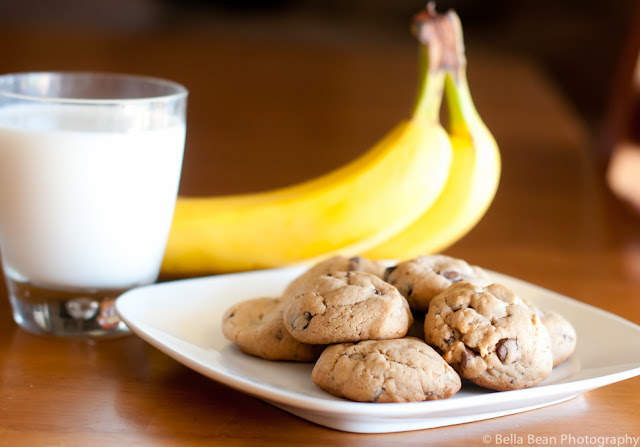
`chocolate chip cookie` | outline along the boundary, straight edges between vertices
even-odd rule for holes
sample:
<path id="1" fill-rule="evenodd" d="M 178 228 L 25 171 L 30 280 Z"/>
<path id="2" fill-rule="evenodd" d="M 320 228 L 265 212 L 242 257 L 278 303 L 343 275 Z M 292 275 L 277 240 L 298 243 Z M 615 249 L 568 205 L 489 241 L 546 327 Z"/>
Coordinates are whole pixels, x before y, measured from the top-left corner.
<path id="1" fill-rule="evenodd" d="M 313 362 L 317 359 L 325 346 L 304 344 L 293 338 L 285 328 L 283 322 L 283 314 L 284 302 L 279 298 L 264 297 L 247 300 L 239 303 L 227 310 L 223 316 L 222 331 L 226 338 L 236 343 L 240 350 L 251 355 L 270 360 L 286 360 L 302 362 Z"/>
<path id="2" fill-rule="evenodd" d="M 287 288 L 284 294 L 295 294 L 297 288 L 304 284 L 311 278 L 341 271 L 345 272 L 350 271 L 361 271 L 369 273 L 382 278 L 384 274 L 386 266 L 380 262 L 371 260 L 363 257 L 358 256 L 349 258 L 344 256 L 334 256 L 318 263 L 313 266 L 303 274 L 291 282 Z"/>
<path id="3" fill-rule="evenodd" d="M 351 271 L 345 272 L 330 273 L 321 276 L 309 277 L 295 289 L 290 289 L 283 297 L 287 302 L 284 312 L 284 325 L 294 338 L 304 343 L 319 344 L 326 344 L 358 341 L 372 339 L 388 339 L 404 337 L 413 319 L 407 301 L 395 288 L 376 276 L 365 272 Z"/>
<path id="4" fill-rule="evenodd" d="M 336 396 L 362 402 L 414 402 L 449 398 L 460 390 L 461 384 L 460 377 L 442 358 L 438 353 L 418 338 L 408 337 L 400 339 L 363 341 L 355 344 L 351 343 L 338 344 L 330 346 L 321 355 L 312 372 L 312 381 L 326 391 Z"/>
<path id="5" fill-rule="evenodd" d="M 443 291 L 452 284 L 459 281 L 466 281 L 482 286 L 488 285 L 492 282 L 487 273 L 479 267 L 469 265 L 466 261 L 443 255 L 424 255 L 417 258 L 402 262 L 395 266 L 387 268 L 383 277 L 388 282 L 397 288 L 408 301 L 413 310 L 427 312 L 431 299 Z"/>
<path id="6" fill-rule="evenodd" d="M 575 350 L 577 342 L 577 335 L 575 329 L 567 319 L 557 312 L 549 310 L 545 310 L 538 308 L 533 309 L 539 316 L 542 322 L 548 331 L 550 336 L 553 361 L 553 367 L 557 366 L 571 356 Z"/>
<path id="7" fill-rule="evenodd" d="M 463 377 L 480 386 L 501 391 L 531 387 L 541 382 L 550 375 L 553 365 L 553 361 L 549 334 L 538 315 L 511 290 L 498 284 L 481 287 L 465 282 L 457 282 L 432 299 L 425 321 L 425 340 L 443 355 L 444 359 Z"/>

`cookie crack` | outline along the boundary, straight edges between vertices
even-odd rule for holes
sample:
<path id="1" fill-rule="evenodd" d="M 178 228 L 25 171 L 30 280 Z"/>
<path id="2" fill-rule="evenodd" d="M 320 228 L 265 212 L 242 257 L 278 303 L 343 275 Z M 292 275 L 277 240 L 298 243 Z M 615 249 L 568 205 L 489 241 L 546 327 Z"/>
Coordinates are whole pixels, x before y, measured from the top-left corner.
<path id="1" fill-rule="evenodd" d="M 389 355 L 379 350 L 376 350 L 376 352 L 383 356 L 387 362 L 397 364 L 411 369 L 418 370 L 416 371 L 422 370 L 422 368 L 418 366 L 412 365 L 408 363 L 393 359 L 389 357 Z M 411 353 L 413 354 L 417 351 L 413 351 Z M 385 379 L 386 381 L 386 376 Z"/>

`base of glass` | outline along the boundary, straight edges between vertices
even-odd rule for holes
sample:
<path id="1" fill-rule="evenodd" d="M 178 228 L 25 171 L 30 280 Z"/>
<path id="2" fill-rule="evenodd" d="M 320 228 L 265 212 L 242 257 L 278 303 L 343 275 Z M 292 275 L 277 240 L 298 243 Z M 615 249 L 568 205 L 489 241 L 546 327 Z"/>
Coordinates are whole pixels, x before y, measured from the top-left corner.
<path id="1" fill-rule="evenodd" d="M 18 282 L 6 277 L 6 280 L 14 319 L 18 325 L 29 332 L 42 335 L 49 335 L 69 337 L 114 337 L 126 335 L 131 333 L 127 326 L 120 319 L 115 310 L 115 299 L 128 289 L 88 289 L 71 291 L 41 287 L 28 283 Z"/>

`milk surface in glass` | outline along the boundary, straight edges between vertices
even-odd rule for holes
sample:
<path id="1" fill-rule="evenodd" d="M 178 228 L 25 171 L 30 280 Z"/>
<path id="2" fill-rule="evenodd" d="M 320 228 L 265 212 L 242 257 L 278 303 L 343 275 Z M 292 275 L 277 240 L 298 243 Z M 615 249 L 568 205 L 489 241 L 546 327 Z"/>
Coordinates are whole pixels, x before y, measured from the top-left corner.
<path id="1" fill-rule="evenodd" d="M 154 281 L 158 274 L 169 230 L 179 182 L 185 136 L 185 124 L 159 110 L 156 116 L 137 114 L 135 105 L 92 105 L 37 104 L 10 106 L 0 109 L 0 238 L 5 274 L 14 281 L 31 283 L 39 286 L 73 288 L 125 288 Z M 149 120 L 176 120 L 160 128 Z M 119 132 L 117 128 L 129 129 L 133 121 L 135 130 Z"/>

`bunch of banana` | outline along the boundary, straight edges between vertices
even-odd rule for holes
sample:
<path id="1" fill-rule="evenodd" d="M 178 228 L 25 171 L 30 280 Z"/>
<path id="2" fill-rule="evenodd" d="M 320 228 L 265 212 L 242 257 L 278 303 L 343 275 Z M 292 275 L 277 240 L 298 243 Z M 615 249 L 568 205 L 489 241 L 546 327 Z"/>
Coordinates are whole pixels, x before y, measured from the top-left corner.
<path id="1" fill-rule="evenodd" d="M 420 68 L 417 98 L 412 116 L 399 124 L 359 158 L 328 174 L 293 186 L 259 193 L 219 197 L 195 198 L 179 197 L 161 271 L 168 275 L 196 275 L 282 266 L 305 262 L 338 253 L 345 255 L 363 254 L 375 258 L 402 258 L 443 249 L 464 235 L 484 214 L 494 195 L 499 175 L 500 163 L 496 144 L 475 110 L 466 82 L 464 54 L 460 23 L 454 12 L 439 16 L 431 6 L 416 17 L 414 30 L 420 42 Z M 440 125 L 439 116 L 444 93 L 450 115 L 447 131 Z"/>

